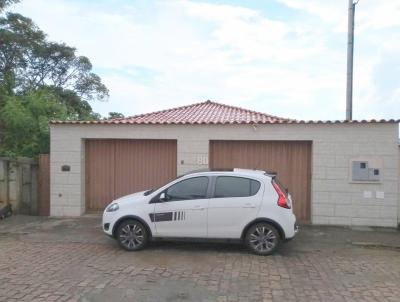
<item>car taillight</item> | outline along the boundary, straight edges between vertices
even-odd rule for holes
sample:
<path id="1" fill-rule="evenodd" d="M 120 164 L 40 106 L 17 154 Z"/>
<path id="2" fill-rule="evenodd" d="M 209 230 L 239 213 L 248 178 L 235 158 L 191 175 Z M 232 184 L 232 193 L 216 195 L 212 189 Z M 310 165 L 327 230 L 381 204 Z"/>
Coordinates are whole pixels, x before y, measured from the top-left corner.
<path id="1" fill-rule="evenodd" d="M 277 201 L 278 206 L 289 209 L 291 208 L 290 201 L 289 203 L 288 198 L 286 195 L 280 187 L 274 180 L 272 183 L 272 184 L 278 195 L 278 203 Z"/>

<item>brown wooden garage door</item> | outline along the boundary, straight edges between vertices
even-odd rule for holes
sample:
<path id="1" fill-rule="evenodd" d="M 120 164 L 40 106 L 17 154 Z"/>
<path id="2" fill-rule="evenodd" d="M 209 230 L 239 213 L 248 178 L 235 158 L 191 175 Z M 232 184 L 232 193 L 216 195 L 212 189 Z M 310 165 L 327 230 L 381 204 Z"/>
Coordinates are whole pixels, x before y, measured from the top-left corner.
<path id="1" fill-rule="evenodd" d="M 210 168 L 247 168 L 271 171 L 277 172 L 279 178 L 284 185 L 287 186 L 294 200 L 294 212 L 297 218 L 301 222 L 306 223 L 310 221 L 310 201 L 311 179 L 311 142 L 296 141 L 210 141 Z"/>
<path id="2" fill-rule="evenodd" d="M 114 199 L 128 194 L 162 185 L 175 178 L 177 173 L 177 146 L 175 140 L 87 140 L 85 148 L 85 165 L 86 185 L 85 189 L 86 197 L 86 207 L 88 211 L 96 211 L 103 210 L 107 204 Z"/>

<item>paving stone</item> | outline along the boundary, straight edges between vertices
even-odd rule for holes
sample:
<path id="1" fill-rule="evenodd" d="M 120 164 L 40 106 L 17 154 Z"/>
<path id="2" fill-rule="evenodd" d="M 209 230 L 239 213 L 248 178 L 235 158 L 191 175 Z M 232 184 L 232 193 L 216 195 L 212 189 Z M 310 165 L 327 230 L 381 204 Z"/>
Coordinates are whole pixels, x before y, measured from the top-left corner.
<path id="1" fill-rule="evenodd" d="M 110 239 L 105 237 L 98 228 L 98 221 L 82 220 L 51 221 L 44 221 L 29 225 L 29 230 L 22 225 L 15 225 L 7 230 L 7 223 L 1 227 L 3 236 L 0 242 L 0 301 L 114 301 L 160 302 L 167 301 L 231 302 L 289 301 L 400 301 L 400 249 L 356 246 L 337 241 L 338 236 L 332 241 L 312 237 L 315 230 L 311 226 L 291 242 L 283 245 L 276 255 L 261 257 L 250 254 L 241 245 L 219 244 L 169 243 L 153 243 L 145 250 L 135 253 L 124 252 Z M 355 239 L 355 230 L 348 230 Z M 331 235 L 328 228 L 326 238 Z M 399 236 L 395 231 L 392 236 Z"/>

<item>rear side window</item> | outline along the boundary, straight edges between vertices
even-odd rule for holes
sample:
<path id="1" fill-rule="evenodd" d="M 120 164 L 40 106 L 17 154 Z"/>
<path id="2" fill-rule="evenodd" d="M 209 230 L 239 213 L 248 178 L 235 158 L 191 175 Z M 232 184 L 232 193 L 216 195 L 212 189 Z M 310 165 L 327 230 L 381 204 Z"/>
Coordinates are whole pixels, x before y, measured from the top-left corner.
<path id="1" fill-rule="evenodd" d="M 281 183 L 277 177 L 274 177 L 272 181 L 272 182 L 277 184 L 286 197 L 288 196 L 288 191 L 287 187 L 286 187 Z"/>
<path id="2" fill-rule="evenodd" d="M 260 187 L 260 182 L 255 180 L 241 177 L 225 176 L 219 176 L 216 180 L 214 196 L 215 198 L 232 197 L 246 197 L 255 195 L 259 191 Z"/>

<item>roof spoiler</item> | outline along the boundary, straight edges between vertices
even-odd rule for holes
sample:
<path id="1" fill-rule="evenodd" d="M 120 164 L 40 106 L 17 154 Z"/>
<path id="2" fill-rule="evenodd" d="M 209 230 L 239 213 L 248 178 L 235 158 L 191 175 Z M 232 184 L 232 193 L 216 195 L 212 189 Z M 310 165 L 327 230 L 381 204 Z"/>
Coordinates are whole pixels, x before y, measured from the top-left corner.
<path id="1" fill-rule="evenodd" d="M 273 171 L 265 171 L 265 173 L 264 174 L 273 178 L 275 178 L 277 176 L 277 172 Z"/>

